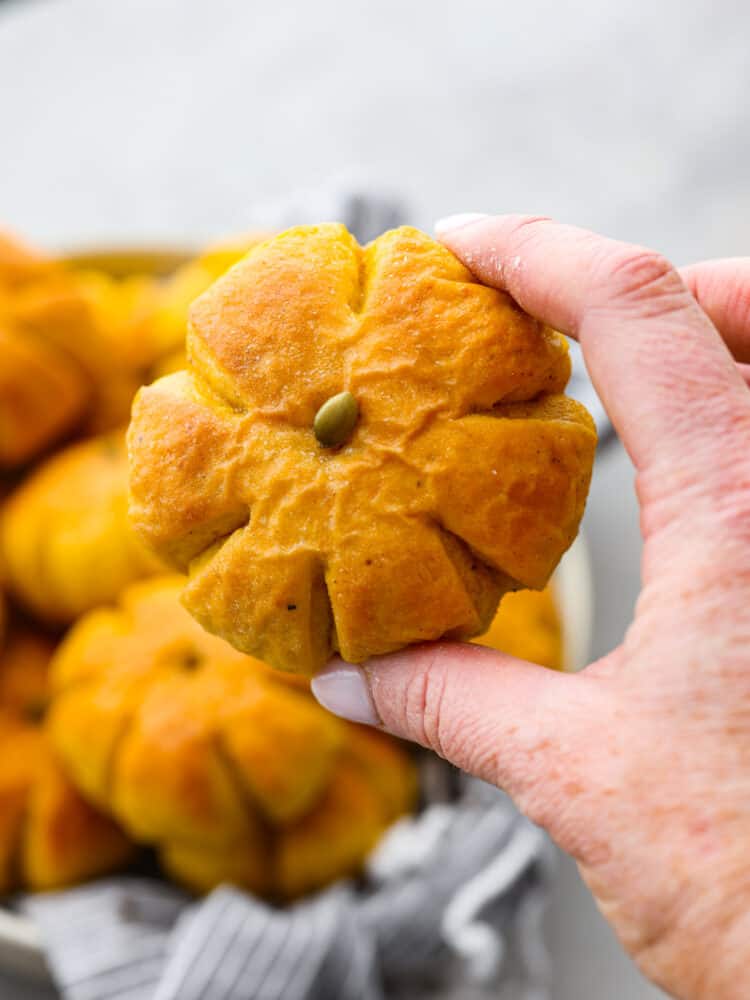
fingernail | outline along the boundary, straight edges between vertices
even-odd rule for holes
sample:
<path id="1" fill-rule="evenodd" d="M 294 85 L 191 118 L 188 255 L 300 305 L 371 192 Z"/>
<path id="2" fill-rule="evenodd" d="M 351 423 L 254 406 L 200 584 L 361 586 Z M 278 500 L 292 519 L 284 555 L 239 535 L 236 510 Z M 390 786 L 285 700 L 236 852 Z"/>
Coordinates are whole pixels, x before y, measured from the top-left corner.
<path id="1" fill-rule="evenodd" d="M 379 725 L 380 723 L 371 698 L 368 685 L 363 671 L 356 666 L 339 660 L 334 662 L 313 678 L 311 684 L 312 692 L 320 704 L 334 714 L 354 722 L 370 725 Z"/>
<path id="2" fill-rule="evenodd" d="M 448 216 L 437 220 L 434 225 L 434 230 L 437 235 L 444 235 L 451 231 L 455 230 L 489 217 L 486 213 L 461 213 Z"/>

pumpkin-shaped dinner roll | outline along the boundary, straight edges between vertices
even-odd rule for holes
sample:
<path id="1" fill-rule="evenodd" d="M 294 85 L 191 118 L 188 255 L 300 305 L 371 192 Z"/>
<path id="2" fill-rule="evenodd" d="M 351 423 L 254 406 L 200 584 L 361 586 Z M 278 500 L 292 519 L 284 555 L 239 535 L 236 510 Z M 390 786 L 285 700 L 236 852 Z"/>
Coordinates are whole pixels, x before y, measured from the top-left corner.
<path id="1" fill-rule="evenodd" d="M 70 885 L 116 869 L 130 858 L 132 847 L 119 829 L 84 800 L 62 771 L 40 722 L 47 699 L 47 666 L 52 651 L 49 641 L 35 634 L 13 632 L 5 649 L 0 652 L 0 894 L 22 889 L 44 890 Z"/>
<path id="2" fill-rule="evenodd" d="M 319 707 L 304 684 L 277 674 L 203 630 L 178 603 L 183 579 L 170 576 L 142 582 L 126 590 L 118 607 L 93 611 L 75 624 L 57 652 L 53 667 L 53 703 L 48 721 L 52 738 L 65 766 L 86 797 L 114 816 L 135 840 L 155 846 L 167 871 L 189 887 L 202 892 L 225 880 L 259 893 L 287 898 L 356 871 L 384 828 L 412 803 L 414 778 L 408 757 L 382 734 L 365 734 Z"/>
<path id="3" fill-rule="evenodd" d="M 554 587 L 550 585 L 542 591 L 520 591 L 505 596 L 487 632 L 473 641 L 521 659 L 557 670 L 564 670 L 563 627 L 556 603 Z"/>
<path id="4" fill-rule="evenodd" d="M 11 300 L 7 312 L 15 328 L 21 331 L 28 342 L 38 343 L 64 356 L 78 372 L 85 385 L 86 403 L 81 425 L 86 433 L 97 433 L 115 428 L 127 422 L 133 397 L 139 386 L 145 381 L 152 361 L 148 317 L 154 303 L 154 282 L 147 275 L 118 279 L 96 271 L 80 271 L 60 265 L 43 280 L 25 285 Z"/>
<path id="5" fill-rule="evenodd" d="M 159 563 L 130 528 L 127 513 L 127 465 L 123 434 L 115 433 L 73 445 L 50 458 L 31 473 L 0 507 L 0 556 L 8 589 L 38 618 L 50 624 L 66 625 L 86 610 L 114 599 L 126 584 L 159 570 Z"/>
<path id="6" fill-rule="evenodd" d="M 562 394 L 571 367 L 564 339 L 521 311 L 507 295 L 480 285 L 449 251 L 417 230 L 400 227 L 362 249 L 341 224 L 297 227 L 257 246 L 192 305 L 188 333 L 189 370 L 166 377 L 138 393 L 129 435 L 132 509 L 135 526 L 159 554 L 190 574 L 183 602 L 204 626 L 275 667 L 312 675 L 336 650 L 355 663 L 419 640 L 471 637 L 487 629 L 503 592 L 522 587 L 541 588 L 576 534 L 586 498 L 597 436 L 586 410 Z"/>
<path id="7" fill-rule="evenodd" d="M 155 282 L 146 275 L 116 279 L 102 272 L 75 269 L 60 261 L 48 261 L 45 267 L 29 271 L 27 279 L 2 284 L 2 259 L 0 255 L 0 468 L 27 462 L 75 427 L 89 434 L 112 429 L 126 423 L 135 391 L 147 380 L 154 359 L 148 319 L 156 302 Z"/>
<path id="8" fill-rule="evenodd" d="M 87 383 L 79 368 L 65 353 L 37 338 L 30 337 L 22 330 L 4 320 L 0 311 L 0 470 L 8 470 L 27 463 L 57 441 L 77 424 L 86 408 L 88 396 Z"/>
<path id="9" fill-rule="evenodd" d="M 16 305 L 25 290 L 42 282 L 54 272 L 55 265 L 7 234 L 0 232 L 0 471 L 10 469 L 28 462 L 68 432 L 80 419 L 86 408 L 89 390 L 85 375 L 65 351 L 29 333 L 15 317 Z"/>
<path id="10" fill-rule="evenodd" d="M 23 273 L 18 262 L 11 273 L 27 275 L 13 284 L 13 294 L 4 295 L 0 284 L 0 314 L 16 333 L 11 346 L 0 329 L 0 466 L 24 462 L 77 423 L 89 434 L 117 428 L 128 420 L 133 396 L 140 385 L 174 366 L 177 354 L 183 363 L 188 305 L 261 237 L 248 236 L 211 247 L 162 281 L 148 274 L 111 275 L 100 269 L 58 261 L 48 261 L 45 267 L 27 265 Z M 2 248 L 0 244 L 0 283 L 2 279 Z"/>

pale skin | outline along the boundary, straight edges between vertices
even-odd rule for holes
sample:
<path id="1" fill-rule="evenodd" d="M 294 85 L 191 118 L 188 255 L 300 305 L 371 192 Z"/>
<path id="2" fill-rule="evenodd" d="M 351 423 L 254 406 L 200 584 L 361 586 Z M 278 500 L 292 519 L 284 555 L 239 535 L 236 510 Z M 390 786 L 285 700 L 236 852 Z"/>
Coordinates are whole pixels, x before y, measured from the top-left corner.
<path id="1" fill-rule="evenodd" d="M 643 539 L 642 588 L 633 620 L 621 645 L 577 675 L 560 675 L 479 647 L 434 643 L 380 658 L 360 668 L 336 662 L 314 681 L 317 698 L 335 712 L 370 723 L 431 748 L 460 767 L 507 790 L 520 808 L 576 860 L 604 915 L 647 977 L 681 1000 L 739 1000 L 748 996 L 750 945 L 750 391 L 750 258 L 708 262 L 679 271 L 657 253 L 533 216 L 481 217 L 447 219 L 437 235 L 484 283 L 507 291 L 530 313 L 580 342 L 589 371 L 635 467 Z"/>

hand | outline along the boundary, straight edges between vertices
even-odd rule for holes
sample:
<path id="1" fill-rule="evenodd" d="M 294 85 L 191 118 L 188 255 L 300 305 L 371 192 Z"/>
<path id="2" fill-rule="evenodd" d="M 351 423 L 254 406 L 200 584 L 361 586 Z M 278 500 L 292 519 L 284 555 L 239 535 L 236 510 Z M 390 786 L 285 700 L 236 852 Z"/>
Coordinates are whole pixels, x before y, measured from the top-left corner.
<path id="1" fill-rule="evenodd" d="M 484 283 L 507 290 L 528 312 L 580 341 L 590 374 L 635 465 L 643 535 L 642 590 L 633 621 L 621 646 L 578 675 L 562 675 L 470 645 L 430 644 L 377 659 L 361 669 L 337 662 L 313 682 L 316 694 L 324 706 L 430 747 L 453 763 L 507 790 L 522 810 L 574 856 L 599 905 L 644 973 L 680 998 L 738 998 L 748 996 L 750 945 L 750 398 L 742 364 L 750 361 L 750 259 L 708 263 L 679 272 L 658 254 L 543 219 L 520 217 L 465 217 L 439 232 L 444 241 Z"/>

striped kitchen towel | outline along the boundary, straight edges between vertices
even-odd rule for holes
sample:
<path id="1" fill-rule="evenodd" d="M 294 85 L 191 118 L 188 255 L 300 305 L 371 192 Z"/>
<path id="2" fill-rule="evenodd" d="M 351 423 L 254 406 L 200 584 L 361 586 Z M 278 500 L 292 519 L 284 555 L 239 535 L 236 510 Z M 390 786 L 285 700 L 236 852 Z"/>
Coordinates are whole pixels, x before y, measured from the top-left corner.
<path id="1" fill-rule="evenodd" d="M 471 780 L 459 804 L 437 804 L 395 826 L 376 849 L 363 883 L 341 885 L 285 909 L 275 908 L 231 887 L 221 887 L 198 903 L 159 881 L 118 878 L 63 892 L 28 897 L 21 906 L 40 928 L 52 974 L 65 1000 L 358 1000 L 499 997 L 515 1000 L 547 1000 L 549 971 L 541 928 L 551 850 L 541 833 L 518 814 L 503 795 Z"/>

